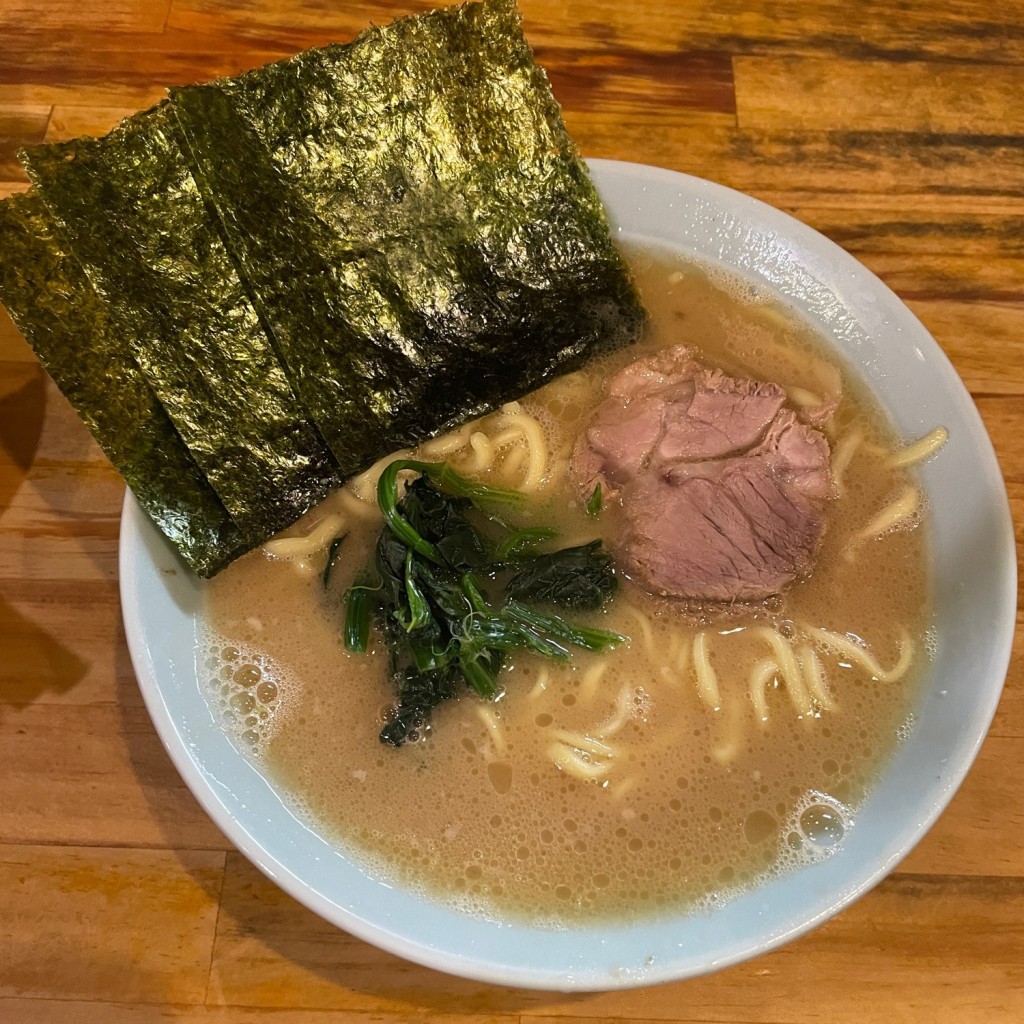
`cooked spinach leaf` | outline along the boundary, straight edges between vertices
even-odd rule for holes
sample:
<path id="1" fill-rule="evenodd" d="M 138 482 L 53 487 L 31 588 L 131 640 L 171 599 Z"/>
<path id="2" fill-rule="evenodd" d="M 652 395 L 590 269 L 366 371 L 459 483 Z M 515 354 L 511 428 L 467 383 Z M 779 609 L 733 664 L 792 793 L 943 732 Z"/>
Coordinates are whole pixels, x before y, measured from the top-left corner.
<path id="1" fill-rule="evenodd" d="M 371 584 L 365 573 L 353 585 L 346 594 L 346 610 L 344 635 L 346 648 L 354 653 L 365 653 L 368 645 L 374 606 L 375 594 L 380 588 Z"/>
<path id="2" fill-rule="evenodd" d="M 430 463 L 408 459 L 401 459 L 391 462 L 380 475 L 377 488 L 377 499 L 387 526 L 397 537 L 431 562 L 440 565 L 447 564 L 443 553 L 437 545 L 418 531 L 405 513 L 408 502 L 399 503 L 397 478 L 400 471 L 411 470 L 426 476 L 436 485 L 434 489 L 449 496 L 484 503 L 502 502 L 514 507 L 523 503 L 522 493 L 477 484 L 458 474 L 445 463 Z M 426 522 L 421 512 L 415 510 L 412 515 Z M 449 545 L 451 549 L 459 550 L 457 545 Z"/>
<path id="3" fill-rule="evenodd" d="M 537 545 L 545 541 L 553 539 L 557 536 L 557 531 L 551 528 L 535 527 L 528 527 L 513 532 L 503 541 L 498 545 L 495 551 L 495 558 L 498 562 L 513 561 L 533 552 Z"/>
<path id="4" fill-rule="evenodd" d="M 522 495 L 472 483 L 442 464 L 403 460 L 392 461 L 379 478 L 378 501 L 386 521 L 375 548 L 374 565 L 379 584 L 372 588 L 364 578 L 351 588 L 347 597 L 345 637 L 348 650 L 361 653 L 367 650 L 370 616 L 375 615 L 389 653 L 391 679 L 396 689 L 397 707 L 381 732 L 381 741 L 397 746 L 425 732 L 433 708 L 467 687 L 486 700 L 502 694 L 499 675 L 508 653 L 522 650 L 562 662 L 569 659 L 573 648 L 600 652 L 625 640 L 608 630 L 577 626 L 556 615 L 532 609 L 522 601 L 536 599 L 578 608 L 596 608 L 614 590 L 615 578 L 610 557 L 599 550 L 599 542 L 530 559 L 515 576 L 524 580 L 516 593 L 509 584 L 499 602 L 486 591 L 499 589 L 510 540 L 535 541 L 552 533 L 540 528 L 515 531 L 501 545 L 493 546 L 473 521 L 475 502 L 521 501 Z M 410 470 L 420 473 L 399 498 L 398 473 Z"/>
<path id="5" fill-rule="evenodd" d="M 393 713 L 380 732 L 380 741 L 396 747 L 419 738 L 419 734 L 428 726 L 433 709 L 445 701 L 457 697 L 460 687 L 458 677 L 458 667 L 452 663 L 443 669 L 420 672 L 410 669 L 402 673 L 397 686 L 399 698 Z"/>
<path id="6" fill-rule="evenodd" d="M 460 498 L 446 494 L 430 483 L 429 477 L 421 476 L 411 483 L 406 491 L 405 517 L 414 530 L 433 543 L 444 562 L 453 569 L 466 571 L 482 567 L 490 561 L 484 540 L 466 517 L 466 512 L 473 507 L 469 498 Z"/>
<path id="7" fill-rule="evenodd" d="M 547 603 L 566 608 L 591 609 L 599 607 L 616 590 L 617 584 L 612 556 L 603 551 L 600 539 L 587 544 L 537 556 L 522 564 L 507 585 L 507 592 L 514 598 Z"/>
<path id="8" fill-rule="evenodd" d="M 322 575 L 322 581 L 325 588 L 329 587 L 329 581 L 339 554 L 341 546 L 347 535 L 343 534 L 334 538 L 329 546 L 327 558 Z"/>

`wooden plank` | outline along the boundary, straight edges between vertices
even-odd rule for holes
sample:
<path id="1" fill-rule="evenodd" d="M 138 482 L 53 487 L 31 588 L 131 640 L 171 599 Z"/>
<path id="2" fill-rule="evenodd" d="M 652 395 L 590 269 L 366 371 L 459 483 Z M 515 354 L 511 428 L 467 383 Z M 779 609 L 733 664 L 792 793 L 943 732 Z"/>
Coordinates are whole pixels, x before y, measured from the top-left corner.
<path id="1" fill-rule="evenodd" d="M 73 580 L 40 581 L 29 587 L 16 580 L 0 580 L 0 603 L 5 615 L 5 656 L 0 666 L 0 710 L 58 704 L 72 706 L 103 704 L 139 705 L 141 701 L 125 643 L 117 582 Z M 6 729 L 0 717 L 0 734 Z"/>
<path id="2" fill-rule="evenodd" d="M 836 0 L 809 3 L 799 0 L 753 3 L 748 0 L 691 0 L 684 4 L 645 5 L 642 18 L 633 6 L 610 0 L 591 0 L 583 14 L 577 5 L 553 5 L 542 0 L 523 0 L 522 5 L 528 35 L 578 41 L 583 36 L 586 46 L 629 46 L 653 51 L 727 46 L 732 53 L 749 54 L 776 53 L 847 57 L 868 60 L 884 57 L 896 60 L 927 56 L 1009 63 L 1024 57 L 1024 39 L 1018 9 L 1014 4 L 992 5 L 976 0 L 952 0 L 939 6 L 918 2 L 901 3 L 897 8 L 885 0 L 866 0 L 852 5 Z M 275 0 L 257 0 L 258 8 L 273 9 Z M 196 0 L 175 0 L 176 9 Z"/>
<path id="3" fill-rule="evenodd" d="M 226 47 L 222 36 L 212 38 L 193 32 L 169 33 L 154 40 L 147 37 L 75 34 L 86 46 L 70 49 L 57 33 L 40 33 L 27 28 L 8 36 L 4 65 L 0 65 L 0 102 L 4 96 L 31 97 L 38 103 L 140 109 L 162 98 L 164 86 L 231 74 L 290 55 L 297 49 L 333 40 L 335 36 L 303 38 L 299 45 L 274 39 L 252 45 L 243 40 Z M 728 54 L 702 51 L 662 54 L 634 51 L 599 54 L 572 48 L 548 48 L 537 56 L 549 68 L 556 96 L 566 106 L 593 109 L 595 103 L 612 112 L 630 111 L 630 116 L 662 121 L 676 111 L 697 110 L 724 114 L 723 125 L 733 125 L 735 109 L 732 66 Z M 104 83 L 111 66 L 117 67 L 118 86 Z M 59 64 L 62 85 L 59 89 L 49 84 Z"/>
<path id="4" fill-rule="evenodd" d="M 106 30 L 113 32 L 140 32 L 159 33 L 163 31 L 172 0 L 77 0 L 72 4 L 40 4 L 31 0 L 4 0 L 0 13 L 0 32 L 28 24 L 38 29 L 55 30 L 81 29 Z"/>
<path id="5" fill-rule="evenodd" d="M 0 380 L 7 382 L 0 391 L 0 436 L 15 438 L 5 449 L 6 456 L 0 464 L 0 494 L 4 498 L 0 529 L 21 530 L 24 537 L 44 534 L 51 528 L 54 515 L 74 515 L 82 528 L 89 520 L 107 524 L 118 516 L 125 486 L 68 402 L 31 356 L 32 361 L 0 362 Z M 6 478 L 14 476 L 14 485 Z M 67 534 L 75 532 L 71 524 Z"/>
<path id="6" fill-rule="evenodd" d="M 1014 397 L 993 395 L 975 395 L 975 403 L 988 431 L 998 457 L 1009 494 L 1015 527 L 1020 528 L 1024 522 L 1024 434 L 1024 404 Z M 1019 543 L 1024 540 L 1024 536 L 1018 531 L 1017 538 Z"/>
<path id="7" fill-rule="evenodd" d="M 1024 148 L 1016 138 L 963 135 L 935 136 L 928 133 L 768 131 L 715 128 L 702 124 L 682 124 L 674 131 L 654 131 L 649 124 L 611 116 L 600 110 L 568 110 L 563 111 L 567 126 L 585 155 L 640 162 L 698 175 L 756 195 L 772 191 L 817 191 L 826 195 L 845 192 L 886 194 L 889 205 L 895 195 L 932 193 L 1017 198 L 1024 196 Z"/>
<path id="8" fill-rule="evenodd" d="M 0 103 L 0 179 L 22 180 L 24 176 L 24 172 L 15 154 L 21 147 L 43 141 L 52 108 L 48 104 L 25 103 Z"/>
<path id="9" fill-rule="evenodd" d="M 46 142 L 63 141 L 85 135 L 97 137 L 104 135 L 117 125 L 121 120 L 135 114 L 139 108 L 123 106 L 96 106 L 61 104 L 55 104 L 45 137 Z"/>
<path id="10" fill-rule="evenodd" d="M 117 579 L 117 542 L 124 484 L 65 399 L 47 377 L 40 377 L 42 388 L 33 385 L 20 403 L 0 405 L 0 436 L 17 437 L 20 457 L 0 459 L 0 493 L 7 497 L 5 506 L 0 509 L 0 578 L 26 588 L 39 581 L 62 580 L 99 581 Z M 0 371 L 42 375 L 37 364 L 0 364 Z"/>
<path id="11" fill-rule="evenodd" d="M 93 440 L 84 424 L 29 350 L 27 361 L 14 360 L 10 363 L 0 362 L 0 379 L 13 375 L 21 382 L 33 380 L 31 396 L 25 399 L 25 405 L 32 404 L 32 417 L 41 417 L 41 426 L 33 418 L 31 429 L 26 432 L 33 436 L 32 461 L 39 468 L 62 462 L 81 462 L 95 465 L 108 464 L 99 447 Z M 10 412 L 0 409 L 0 430 L 13 432 L 15 420 L 2 418 L 29 414 L 28 408 L 10 410 Z M 16 422 L 23 428 L 27 425 L 23 418 Z"/>
<path id="12" fill-rule="evenodd" d="M 0 401 L 0 437 L 10 437 L 0 464 L 0 580 L 13 581 L 27 597 L 29 581 L 75 579 L 87 581 L 116 579 L 116 546 L 124 484 L 66 401 L 35 363 L 0 363 L 1 377 L 19 383 L 5 401 Z"/>
<path id="13" fill-rule="evenodd" d="M 319 1010 L 233 1007 L 213 1007 L 202 1005 L 165 1004 L 161 1005 L 39 999 L 0 999 L 0 1019 L 15 1024 L 52 1024 L 56 1021 L 66 1021 L 75 1024 L 162 1024 L 171 1020 L 177 1024 L 337 1024 L 341 1019 L 336 1012 Z M 448 1014 L 410 1015 L 406 1013 L 384 1014 L 375 1012 L 346 1014 L 343 1021 L 365 1024 L 509 1024 L 517 1024 L 520 1018 L 514 1015 L 478 1015 Z"/>
<path id="14" fill-rule="evenodd" d="M 272 885 L 238 855 L 228 855 L 208 1002 L 224 1005 L 295 1006 L 324 1009 L 486 1013 L 515 1011 L 552 1017 L 711 1021 L 790 1022 L 850 1021 L 859 1024 L 891 1024 L 894 1006 L 905 1007 L 910 1021 L 927 1019 L 935 1024 L 984 1020 L 972 1014 L 976 1007 L 1005 1006 L 1024 1013 L 1024 881 L 1019 878 L 955 878 L 897 875 L 818 931 L 768 956 L 710 977 L 633 992 L 561 995 L 513 990 L 453 978 L 399 960 L 330 927 Z"/>
<path id="15" fill-rule="evenodd" d="M 285 47 L 271 49 L 234 43 L 222 36 L 171 32 L 161 33 L 109 32 L 91 28 L 74 30 L 42 29 L 26 22 L 4 32 L 4 59 L 0 66 L 0 83 L 10 86 L 47 86 L 56 81 L 67 87 L 84 86 L 88 88 L 113 80 L 123 86 L 142 90 L 201 81 L 232 74 L 290 55 L 293 50 Z"/>
<path id="16" fill-rule="evenodd" d="M 65 532 L 61 519 L 52 524 L 43 527 L 30 538 L 26 538 L 22 531 L 0 522 L 0 579 L 7 581 L 21 581 L 26 587 L 58 579 L 77 579 L 88 583 L 117 580 L 117 523 L 94 528 L 88 523 L 79 526 L 77 534 Z"/>
<path id="17" fill-rule="evenodd" d="M 225 855 L 216 852 L 83 849 L 14 845 L 0 848 L 0 887 L 4 894 L 4 910 L 0 920 L 0 996 L 194 1003 L 203 1002 Z"/>
<path id="18" fill-rule="evenodd" d="M 18 372 L 16 367 L 8 365 L 14 363 L 25 363 L 39 365 L 36 357 L 15 326 L 4 308 L 0 305 L 0 379 L 6 379 L 10 375 Z M 0 182 L 0 198 L 3 198 L 3 186 Z"/>
<path id="19" fill-rule="evenodd" d="M 864 0 L 852 5 L 839 0 L 752 2 L 748 0 L 692 0 L 679 4 L 629 4 L 614 0 L 588 0 L 588 4 L 554 4 L 547 0 L 520 0 L 527 35 L 534 46 L 559 45 L 594 51 L 635 49 L 659 54 L 692 49 L 725 49 L 734 53 L 776 53 L 898 59 L 930 57 L 1005 63 L 1024 60 L 1024 34 L 1017 4 L 990 4 L 979 0 L 950 0 L 940 5 L 917 2 L 903 3 L 895 10 L 891 0 Z M 438 6 L 435 0 L 361 0 L 325 8 L 318 0 L 297 0 L 286 5 L 277 0 L 250 0 L 243 6 L 225 5 L 218 0 L 174 0 L 168 27 L 222 32 L 234 37 L 288 41 L 297 47 L 332 38 L 345 40 L 372 22 L 383 23 L 395 17 Z"/>
<path id="20" fill-rule="evenodd" d="M 25 480 L 35 455 L 36 446 L 42 426 L 45 397 L 45 381 L 43 372 L 33 358 L 32 362 L 20 361 L 0 364 L 0 438 L 3 442 L 3 459 L 0 463 L 0 511 L 7 507 L 17 490 Z"/>
<path id="21" fill-rule="evenodd" d="M 225 850 L 231 847 L 185 786 L 165 751 L 135 693 L 122 704 L 82 706 L 34 705 L 14 710 L 4 709 L 0 719 L 0 764 L 5 782 L 0 807 L 0 842 L 216 850 Z M 134 680 L 126 679 L 120 688 L 134 688 Z"/>
<path id="22" fill-rule="evenodd" d="M 606 53 L 542 45 L 536 48 L 536 59 L 547 69 L 555 96 L 564 108 L 574 110 L 600 109 L 627 115 L 632 119 L 655 121 L 665 130 L 667 117 L 685 110 L 706 111 L 726 115 L 720 122 L 727 127 L 734 124 L 735 104 L 732 64 L 727 54 L 701 51 L 674 51 L 668 54 L 639 50 Z"/>
<path id="23" fill-rule="evenodd" d="M 346 42 L 371 24 L 383 25 L 397 17 L 430 10 L 440 6 L 435 0 L 352 0 L 343 4 L 324 5 L 314 0 L 299 0 L 284 7 L 276 0 L 248 0 L 245 11 L 232 5 L 225 5 L 218 0 L 174 0 L 167 24 L 168 32 L 215 34 L 239 44 L 279 47 L 294 51 L 331 42 Z"/>
<path id="24" fill-rule="evenodd" d="M 165 97 L 166 89 L 162 85 L 137 86 L 102 78 L 93 83 L 72 85 L 62 83 L 60 79 L 31 82 L 0 83 L 0 106 L 18 104 L 55 105 L 74 105 L 100 107 L 119 107 L 135 110 L 141 110 L 153 105 Z"/>
<path id="25" fill-rule="evenodd" d="M 1024 259 L 997 256 L 993 254 L 967 255 L 957 252 L 931 254 L 881 251 L 860 251 L 857 256 L 906 301 L 953 300 L 963 302 L 1024 303 Z"/>
<path id="26" fill-rule="evenodd" d="M 785 210 L 858 255 L 873 253 L 903 253 L 920 257 L 978 256 L 974 270 L 982 272 L 985 259 L 1024 256 L 1024 200 L 950 194 L 900 195 L 898 203 L 885 195 L 874 193 L 846 193 L 811 196 L 806 193 L 785 191 L 758 195 L 762 199 Z"/>
<path id="27" fill-rule="evenodd" d="M 2 690 L 2 708 L 8 709 L 62 699 L 72 703 L 83 703 L 83 697 L 105 697 L 114 695 L 113 679 L 105 663 L 114 661 L 116 647 L 110 644 L 110 632 L 102 630 L 82 637 L 81 629 L 96 625 L 97 617 L 89 607 L 77 620 L 68 618 L 73 609 L 65 602 L 39 608 L 16 591 L 36 588 L 15 588 L 8 583 L 0 586 L 0 606 L 5 622 L 5 658 L 0 670 L 0 686 Z M 94 593 L 97 585 L 75 584 L 75 590 L 81 593 Z M 86 659 L 90 648 L 99 654 L 100 665 Z M 46 627 L 48 621 L 58 623 L 53 634 Z M 0 734 L 6 728 L 0 718 Z M 100 588 L 109 589 L 110 584 L 99 584 Z"/>
<path id="28" fill-rule="evenodd" d="M 643 109 L 656 110 L 637 100 L 637 117 L 623 124 L 620 116 L 592 106 L 587 88 L 574 85 L 570 66 L 564 67 L 570 98 L 580 106 L 567 105 L 567 121 L 586 153 L 651 162 L 686 170 L 755 192 L 769 188 L 806 188 L 825 180 L 830 190 L 907 191 L 912 180 L 921 188 L 978 190 L 982 181 L 987 192 L 1002 187 L 1011 194 L 1022 195 L 1021 147 L 1007 137 L 977 138 L 968 134 L 936 139 L 927 133 L 885 133 L 845 132 L 837 139 L 831 131 L 814 133 L 738 131 L 700 119 L 689 124 L 678 116 L 689 109 L 684 105 L 661 103 L 662 117 L 679 130 L 651 132 Z M 156 56 L 168 64 L 154 68 L 145 51 L 130 58 L 137 66 L 123 68 L 121 75 L 133 89 L 154 89 L 168 83 L 200 79 L 281 56 L 282 52 L 239 51 L 234 58 L 219 53 L 203 55 L 201 48 Z M 60 72 L 65 80 L 88 87 L 121 59 L 99 48 Z M 637 74 L 635 81 L 622 74 L 607 86 L 617 104 L 646 93 L 657 95 L 662 87 Z M 34 79 L 32 68 L 46 60 L 25 42 L 26 78 Z M 721 106 L 721 99 L 693 100 Z M 134 41 L 126 38 L 125 45 L 131 49 Z"/>
<path id="29" fill-rule="evenodd" d="M 84 437 L 76 435 L 60 439 L 80 447 L 74 458 L 56 459 L 36 455 L 25 478 L 26 483 L 11 500 L 0 523 L 0 531 L 17 534 L 24 539 L 51 537 L 116 541 L 124 486 L 111 464 L 104 459 L 98 449 L 94 451 L 91 438 L 87 433 Z M 62 578 L 67 574 L 59 573 L 54 578 Z"/>
<path id="30" fill-rule="evenodd" d="M 1024 304 L 971 303 L 911 300 L 908 304 L 950 358 L 971 393 L 1014 396 L 1024 395 Z"/>
<path id="31" fill-rule="evenodd" d="M 0 579 L 7 581 L 21 580 L 24 586 L 65 578 L 93 582 L 116 580 L 118 570 L 117 547 L 117 524 L 102 524 L 97 529 L 88 524 L 79 525 L 77 535 L 65 531 L 61 520 L 37 532 L 29 540 L 19 531 L 0 524 Z"/>
<path id="32" fill-rule="evenodd" d="M 900 62 L 831 59 L 823 60 L 789 56 L 775 58 L 738 56 L 734 59 L 737 117 L 740 128 L 821 131 L 887 131 L 942 134 L 1014 136 L 1024 133 L 1024 109 L 1018 100 L 1024 85 L 1024 66 L 974 63 Z"/>

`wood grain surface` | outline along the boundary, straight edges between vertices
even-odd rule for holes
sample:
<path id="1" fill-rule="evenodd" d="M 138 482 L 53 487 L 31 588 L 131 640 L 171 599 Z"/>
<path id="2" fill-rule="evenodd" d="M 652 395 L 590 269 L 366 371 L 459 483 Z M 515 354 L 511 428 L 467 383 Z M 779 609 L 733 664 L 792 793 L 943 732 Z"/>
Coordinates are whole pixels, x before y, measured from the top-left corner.
<path id="1" fill-rule="evenodd" d="M 0 1018 L 4 1024 L 147 1024 L 158 1021 L 276 1024 L 426 1020 L 465 1024 L 610 1020 L 798 1024 L 958 1024 L 1024 1021 L 1024 643 L 1018 634 L 1004 698 L 979 759 L 947 812 L 911 856 L 872 893 L 815 932 L 763 958 L 695 981 L 620 993 L 564 995 L 521 991 L 462 981 L 403 962 L 330 927 L 281 892 L 232 849 L 181 782 L 148 721 L 127 656 L 118 603 L 116 549 L 123 485 L 4 315 L 0 313 Z M 522 0 L 526 29 L 584 154 L 660 164 L 740 188 L 797 216 L 850 250 L 900 294 L 943 346 L 972 392 L 1000 456 L 1021 541 L 1024 495 L 1024 0 L 575 0 Z M 122 117 L 160 98 L 165 87 L 244 69 L 429 6 L 414 0 L 0 0 L 0 196 L 28 187 L 14 153 L 23 144 L 106 131 Z"/>

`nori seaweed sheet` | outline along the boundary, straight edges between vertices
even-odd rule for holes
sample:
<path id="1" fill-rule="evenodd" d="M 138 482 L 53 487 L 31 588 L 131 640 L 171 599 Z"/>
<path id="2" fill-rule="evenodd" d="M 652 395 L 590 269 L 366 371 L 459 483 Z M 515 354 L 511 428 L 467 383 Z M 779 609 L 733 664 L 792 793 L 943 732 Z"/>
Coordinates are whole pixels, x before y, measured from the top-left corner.
<path id="1" fill-rule="evenodd" d="M 4 297 L 21 328 L 151 515 L 202 576 L 294 520 L 336 483 L 386 454 L 516 398 L 601 350 L 635 340 L 645 316 L 622 259 L 612 244 L 600 200 L 563 125 L 543 71 L 535 66 L 513 0 L 487 0 L 373 28 L 349 44 L 324 47 L 214 85 L 173 90 L 174 101 L 133 117 L 105 137 L 37 147 L 21 155 L 39 194 L 3 207 L 9 242 L 2 256 Z"/>
<path id="2" fill-rule="evenodd" d="M 0 298 L 47 371 L 78 413 L 144 509 L 198 575 L 211 577 L 251 544 L 241 534 L 204 477 L 126 347 L 110 329 L 106 304 L 99 298 L 65 244 L 41 200 L 32 192 L 0 202 Z"/>
<path id="3" fill-rule="evenodd" d="M 259 139 L 231 110 L 226 96 L 218 90 L 195 87 L 175 93 L 173 106 L 184 137 L 188 141 L 197 182 L 217 189 L 212 194 L 223 221 L 227 242 L 237 257 L 258 309 L 303 401 L 337 459 L 344 477 L 354 475 L 388 452 L 403 446 L 406 439 L 395 435 L 393 409 L 409 398 L 406 389 L 417 370 L 398 342 L 402 334 L 387 329 L 394 316 L 389 300 L 374 292 L 371 282 L 350 273 L 353 255 L 340 251 L 327 227 L 309 215 L 298 192 L 277 173 Z M 361 331 L 353 324 L 372 325 L 372 331 Z"/>
<path id="4" fill-rule="evenodd" d="M 102 139 L 83 139 L 25 150 L 23 156 L 34 183 L 94 287 L 109 304 L 110 330 L 123 337 L 168 415 L 219 498 L 245 535 L 269 535 L 291 523 L 339 482 L 337 465 L 297 397 L 249 298 L 178 145 L 165 105 L 132 117 Z"/>
<path id="5" fill-rule="evenodd" d="M 544 73 L 535 65 L 512 0 L 489 0 L 405 19 L 365 33 L 349 44 L 328 46 L 214 85 L 172 90 L 174 110 L 201 189 L 221 217 L 226 238 L 307 408 L 346 472 L 362 469 L 383 455 L 520 396 L 604 348 L 635 340 L 645 316 L 623 261 L 612 244 L 600 200 L 565 129 Z"/>

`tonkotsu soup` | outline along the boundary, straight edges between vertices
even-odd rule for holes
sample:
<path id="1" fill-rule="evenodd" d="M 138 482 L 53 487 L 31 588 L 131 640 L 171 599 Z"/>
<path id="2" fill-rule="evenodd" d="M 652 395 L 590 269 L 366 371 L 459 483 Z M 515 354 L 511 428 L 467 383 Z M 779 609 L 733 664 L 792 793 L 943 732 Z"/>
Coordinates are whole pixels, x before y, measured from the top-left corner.
<path id="1" fill-rule="evenodd" d="M 698 360 L 734 376 L 777 382 L 797 409 L 841 389 L 841 404 L 823 428 L 832 451 L 832 497 L 826 504 L 827 529 L 813 571 L 777 597 L 725 609 L 649 596 L 627 579 L 602 609 L 569 617 L 624 634 L 628 642 L 604 654 L 577 653 L 568 666 L 517 653 L 503 673 L 504 697 L 492 704 L 469 693 L 438 707 L 423 738 L 394 749 L 377 738 L 395 697 L 380 637 L 366 655 L 349 654 L 342 643 L 345 591 L 370 560 L 382 522 L 374 500 L 374 471 L 333 495 L 278 539 L 242 558 L 210 583 L 205 594 L 203 655 L 211 704 L 231 734 L 310 826 L 328 836 L 374 874 L 470 912 L 558 926 L 593 919 L 634 919 L 684 907 L 703 908 L 773 876 L 833 853 L 856 822 L 858 805 L 913 719 L 914 691 L 930 652 L 924 529 L 911 466 L 941 445 L 941 431 L 923 441 L 894 438 L 870 397 L 805 323 L 748 284 L 667 255 L 634 250 L 628 254 L 651 319 L 642 343 L 565 377 L 492 416 L 420 447 L 417 458 L 448 461 L 467 477 L 528 491 L 530 502 L 518 521 L 556 527 L 558 548 L 602 537 L 610 544 L 622 523 L 613 501 L 593 518 L 570 477 L 568 460 L 611 375 L 639 356 L 679 343 L 695 347 Z M 332 538 L 344 534 L 327 588 L 322 578 Z"/>

